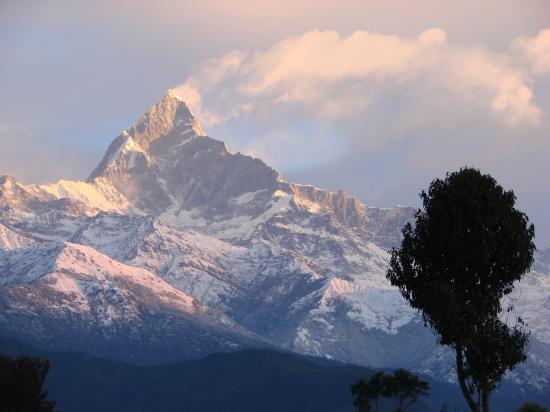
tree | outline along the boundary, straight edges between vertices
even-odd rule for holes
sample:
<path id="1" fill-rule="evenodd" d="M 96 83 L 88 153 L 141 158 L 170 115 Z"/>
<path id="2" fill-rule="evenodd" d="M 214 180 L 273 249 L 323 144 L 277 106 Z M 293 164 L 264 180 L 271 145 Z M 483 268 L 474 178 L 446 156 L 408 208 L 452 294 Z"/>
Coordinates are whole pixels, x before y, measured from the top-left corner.
<path id="1" fill-rule="evenodd" d="M 0 410 L 8 412 L 55 412 L 55 402 L 47 400 L 47 393 L 43 388 L 44 381 L 49 369 L 49 364 L 48 360 L 42 360 L 38 358 L 30 357 L 20 357 L 15 359 L 7 357 L 0 357 Z"/>
<path id="2" fill-rule="evenodd" d="M 405 369 L 398 369 L 391 375 L 387 375 L 382 372 L 379 372 L 373 375 L 368 382 L 360 380 L 355 384 L 351 386 L 351 393 L 356 396 L 354 403 L 359 412 L 370 412 L 372 409 L 372 403 L 374 400 L 375 411 L 378 411 L 378 399 L 380 396 L 387 397 L 395 397 L 398 401 L 398 408 L 396 412 L 404 412 L 408 406 L 415 402 L 419 395 L 429 395 L 429 385 Z"/>
<path id="3" fill-rule="evenodd" d="M 511 191 L 505 191 L 492 177 L 472 168 L 463 168 L 459 171 L 447 174 L 445 180 L 435 179 L 427 191 L 420 194 L 423 206 L 415 215 L 414 227 L 410 222 L 404 227 L 401 248 L 392 250 L 387 277 L 409 303 L 421 312 L 426 325 L 431 327 L 437 335 L 441 344 L 450 346 L 455 352 L 457 377 L 462 392 L 472 412 L 489 411 L 489 396 L 506 372 L 525 360 L 529 335 L 520 317 L 514 326 L 509 326 L 501 321 L 499 316 L 502 312 L 501 299 L 513 290 L 513 286 L 529 269 L 533 261 L 534 245 L 534 228 L 525 214 L 515 208 L 515 194 Z"/>
<path id="4" fill-rule="evenodd" d="M 372 410 L 371 401 L 373 397 L 373 394 L 369 386 L 370 385 L 361 379 L 356 383 L 350 386 L 350 391 L 355 397 L 353 404 L 357 408 L 358 412 L 369 412 Z"/>
<path id="5" fill-rule="evenodd" d="M 354 404 L 358 409 L 359 412 L 371 412 L 371 402 L 374 401 L 375 411 L 378 411 L 378 398 L 384 394 L 385 388 L 385 374 L 382 372 L 378 372 L 373 374 L 367 383 L 361 379 L 355 384 L 351 386 L 351 393 L 356 396 Z"/>
<path id="6" fill-rule="evenodd" d="M 525 402 L 519 407 L 518 412 L 548 412 L 548 408 L 540 406 L 538 404 L 531 402 Z"/>
<path id="7" fill-rule="evenodd" d="M 416 376 L 404 369 L 397 369 L 393 374 L 385 378 L 384 393 L 386 396 L 398 398 L 398 408 L 395 412 L 403 412 L 412 404 L 416 401 L 418 397 L 422 395 L 426 396 L 429 395 L 429 386 L 427 382 L 421 380 Z"/>

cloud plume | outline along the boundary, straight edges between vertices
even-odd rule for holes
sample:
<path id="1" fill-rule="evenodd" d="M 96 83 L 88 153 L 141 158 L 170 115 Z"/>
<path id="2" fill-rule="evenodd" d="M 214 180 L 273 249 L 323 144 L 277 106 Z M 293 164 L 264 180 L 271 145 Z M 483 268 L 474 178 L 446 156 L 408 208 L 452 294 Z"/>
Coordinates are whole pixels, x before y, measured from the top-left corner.
<path id="1" fill-rule="evenodd" d="M 433 96 L 446 96 L 458 104 L 467 104 L 495 115 L 502 121 L 512 125 L 540 123 L 541 109 L 533 102 L 533 91 L 530 85 L 532 75 L 547 71 L 550 31 L 543 32 L 536 38 L 517 40 L 516 47 L 521 43 L 532 62 L 532 71 L 529 66 L 516 64 L 510 54 L 494 52 L 480 46 L 466 46 L 447 42 L 447 35 L 441 29 L 431 28 L 419 34 L 416 39 L 358 31 L 345 37 L 334 31 L 311 31 L 284 39 L 266 50 L 253 52 L 235 51 L 204 63 L 176 90 L 190 103 L 207 127 L 252 113 L 259 115 L 267 110 L 273 113 L 299 109 L 311 115 L 326 118 L 340 118 L 353 116 L 366 111 L 383 100 L 384 90 L 390 89 L 404 96 L 414 94 L 414 100 L 428 100 Z"/>
<path id="2" fill-rule="evenodd" d="M 546 29 L 541 31 L 536 37 L 528 38 L 530 37 L 521 37 L 515 40 L 512 47 L 522 53 L 531 66 L 532 73 L 537 74 L 550 73 L 550 29 Z"/>

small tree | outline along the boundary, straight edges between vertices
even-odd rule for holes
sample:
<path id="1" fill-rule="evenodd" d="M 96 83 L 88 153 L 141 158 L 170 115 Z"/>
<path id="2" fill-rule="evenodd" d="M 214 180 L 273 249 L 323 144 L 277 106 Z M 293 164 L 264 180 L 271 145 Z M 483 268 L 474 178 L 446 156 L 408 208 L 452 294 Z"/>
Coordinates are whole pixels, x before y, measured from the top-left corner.
<path id="1" fill-rule="evenodd" d="M 412 404 L 416 401 L 418 397 L 422 395 L 425 396 L 429 395 L 429 386 L 427 382 L 421 380 L 416 376 L 404 369 L 397 369 L 393 374 L 385 378 L 384 393 L 386 396 L 398 398 L 398 408 L 395 412 L 403 412 Z"/>
<path id="2" fill-rule="evenodd" d="M 450 346 L 455 351 L 457 376 L 462 392 L 472 412 L 489 411 L 489 396 L 504 374 L 526 359 L 528 336 L 519 317 L 515 327 L 510 327 L 499 319 L 502 310 L 501 299 L 512 291 L 514 282 L 518 281 L 529 269 L 533 261 L 534 243 L 534 228 L 525 214 L 515 209 L 515 197 L 512 191 L 505 191 L 490 175 L 483 175 L 476 169 L 464 168 L 457 172 L 448 174 L 445 180 L 436 179 L 432 182 L 428 191 L 420 194 L 424 207 L 415 214 L 415 223 L 404 226 L 401 249 L 393 249 L 387 277 L 393 285 L 398 287 L 411 306 L 421 311 L 424 321 L 438 334 L 441 344 Z"/>
<path id="3" fill-rule="evenodd" d="M 386 381 L 385 383 L 386 375 L 382 372 L 378 372 L 373 374 L 367 383 L 361 379 L 355 384 L 351 386 L 351 393 L 356 396 L 354 404 L 358 409 L 359 412 L 370 412 L 372 409 L 371 402 L 374 402 L 375 411 L 378 411 L 378 398 L 384 395 Z"/>
<path id="4" fill-rule="evenodd" d="M 353 384 L 350 388 L 351 392 L 355 397 L 353 405 L 357 408 L 358 412 L 369 412 L 372 410 L 371 401 L 374 395 L 370 388 L 368 383 L 361 379 L 357 383 Z"/>
<path id="5" fill-rule="evenodd" d="M 369 384 L 371 391 L 374 395 L 373 397 L 374 401 L 375 411 L 378 411 L 378 398 L 384 394 L 386 381 L 385 380 L 385 374 L 382 372 L 378 372 L 373 375 L 369 381 Z"/>
<path id="6" fill-rule="evenodd" d="M 408 371 L 403 369 L 398 369 L 391 375 L 387 375 L 382 372 L 375 373 L 368 382 L 360 380 L 355 384 L 351 386 L 351 393 L 356 396 L 354 403 L 359 412 L 371 412 L 373 400 L 376 412 L 378 409 L 378 399 L 380 396 L 397 398 L 398 402 L 398 407 L 397 412 L 403 412 L 409 406 L 417 400 L 419 395 L 429 395 L 429 386 L 426 382 L 422 381 Z"/>
<path id="7" fill-rule="evenodd" d="M 537 404 L 532 402 L 524 402 L 519 408 L 517 412 L 548 412 L 548 409 Z"/>
<path id="8" fill-rule="evenodd" d="M 47 393 L 43 388 L 44 381 L 49 369 L 49 361 L 31 357 L 22 357 L 15 359 L 7 357 L 0 357 L 0 411 L 35 412 L 55 412 L 55 402 L 47 400 Z"/>

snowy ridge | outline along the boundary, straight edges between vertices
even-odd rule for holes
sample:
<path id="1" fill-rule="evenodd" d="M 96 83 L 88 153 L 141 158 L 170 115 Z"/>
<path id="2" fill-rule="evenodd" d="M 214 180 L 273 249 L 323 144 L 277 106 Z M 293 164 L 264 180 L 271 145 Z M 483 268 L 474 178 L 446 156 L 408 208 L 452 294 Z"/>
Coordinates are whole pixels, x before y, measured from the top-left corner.
<path id="1" fill-rule="evenodd" d="M 0 331 L 28 340 L 72 350 L 84 350 L 97 354 L 130 360 L 141 362 L 148 358 L 166 360 L 200 356 L 212 351 L 233 350 L 243 346 L 260 346 L 265 344 L 221 313 L 198 303 L 190 296 L 172 287 L 153 273 L 115 261 L 87 246 L 70 243 L 48 242 L 29 247 L 0 252 L 0 301 L 3 309 L 0 313 Z M 168 350 L 172 344 L 177 347 Z"/>
<path id="2" fill-rule="evenodd" d="M 88 219 L 85 225 L 72 237 L 72 241 L 88 245 L 114 258 L 132 265 L 145 268 L 159 275 L 175 287 L 193 295 L 203 304 L 223 306 L 221 302 L 238 295 L 247 284 L 253 280 L 255 273 L 251 268 L 253 260 L 246 248 L 236 246 L 191 230 L 179 231 L 150 216 L 142 217 L 129 217 L 124 215 L 109 213 L 102 213 L 95 217 Z"/>
<path id="3" fill-rule="evenodd" d="M 132 284 L 141 289 L 148 290 L 152 296 L 156 296 L 162 303 L 186 312 L 194 312 L 196 305 L 193 298 L 173 288 L 153 274 L 143 269 L 128 266 L 113 260 L 106 256 L 87 246 L 70 243 L 47 242 L 34 246 L 3 252 L 0 256 L 0 266 L 2 273 L 0 280 L 0 284 L 4 285 L 15 286 L 22 284 L 30 284 L 39 280 L 45 282 L 57 291 L 68 296 L 75 294 L 78 301 L 86 300 L 83 289 L 88 283 L 94 283 L 96 288 L 113 290 L 120 283 Z M 127 308 L 128 302 L 123 307 Z"/>
<path id="4" fill-rule="evenodd" d="M 23 186 L 27 191 L 41 199 L 56 200 L 67 198 L 84 203 L 89 207 L 101 211 L 111 211 L 124 212 L 131 211 L 132 208 L 127 199 L 106 180 L 102 178 L 98 178 L 91 183 L 76 181 L 61 180 L 55 183 Z"/>
<path id="5" fill-rule="evenodd" d="M 507 304 L 511 304 L 514 310 L 514 314 L 521 316 L 532 332 L 533 337 L 541 342 L 550 345 L 550 267 L 549 250 L 544 250 L 535 254 L 535 262 L 533 270 L 522 278 L 523 279 L 515 284 L 513 293 L 503 301 L 503 307 L 507 307 Z"/>
<path id="6" fill-rule="evenodd" d="M 113 214 L 102 214 L 90 219 L 74 237 L 73 241 L 84 243 L 129 263 L 155 272 L 173 286 L 195 297 L 198 301 L 221 309 L 242 325 L 280 345 L 303 353 L 343 359 L 338 353 L 343 343 L 338 337 L 342 327 L 349 328 L 350 323 L 368 335 L 373 329 L 399 338 L 399 328 L 417 316 L 401 298 L 398 291 L 385 280 L 384 270 L 388 257 L 386 252 L 373 244 L 367 244 L 363 260 L 368 262 L 368 272 L 363 275 L 344 275 L 341 270 L 317 265 L 314 261 L 285 249 L 256 244 L 253 249 L 237 246 L 191 231 L 180 232 L 152 218 L 134 218 Z M 361 344 L 353 347 L 347 347 L 347 360 L 360 359 L 362 363 L 384 365 L 365 351 Z M 399 348 L 387 356 L 395 366 L 404 360 Z M 352 256 L 349 264 L 357 265 L 358 256 Z M 330 343 L 325 340 L 325 334 L 332 336 Z M 118 233 L 125 233 L 122 239 Z"/>
<path id="7" fill-rule="evenodd" d="M 23 247 L 30 245 L 36 241 L 36 240 L 23 234 L 11 229 L 0 223 L 0 250 L 3 249 L 9 250 L 10 249 L 15 249 Z"/>
<path id="8" fill-rule="evenodd" d="M 11 228 L 28 233 L 29 235 L 47 239 L 64 239 L 73 232 L 86 217 L 95 214 L 97 210 L 80 201 L 68 198 L 55 199 L 48 195 L 33 193 L 25 186 L 12 177 L 6 176 L 0 178 L 0 221 Z"/>

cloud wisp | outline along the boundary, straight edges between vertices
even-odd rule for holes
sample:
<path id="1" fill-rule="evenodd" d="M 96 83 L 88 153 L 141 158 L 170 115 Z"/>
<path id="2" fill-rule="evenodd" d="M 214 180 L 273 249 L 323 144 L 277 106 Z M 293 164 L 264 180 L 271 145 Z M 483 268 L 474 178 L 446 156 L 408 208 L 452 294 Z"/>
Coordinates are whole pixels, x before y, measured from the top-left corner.
<path id="1" fill-rule="evenodd" d="M 550 73 L 550 28 L 542 31 L 535 37 L 530 38 L 528 37 L 521 37 L 515 40 L 512 47 L 526 58 L 533 74 L 537 75 L 541 74 Z"/>
<path id="2" fill-rule="evenodd" d="M 542 32 L 538 37 L 519 39 L 514 43 L 514 48 L 526 54 L 525 64 L 517 64 L 511 52 L 493 52 L 481 46 L 467 46 L 449 43 L 446 35 L 441 29 L 431 28 L 419 34 L 417 38 L 405 38 L 362 31 L 357 31 L 345 37 L 334 31 L 311 31 L 284 39 L 267 50 L 253 52 L 235 51 L 204 63 L 177 90 L 207 126 L 217 125 L 238 117 L 265 112 L 279 113 L 298 108 L 313 116 L 329 119 L 352 117 L 379 103 L 385 90 L 390 89 L 417 100 L 427 101 L 432 96 L 446 96 L 460 104 L 466 104 L 495 115 L 511 125 L 540 123 L 541 110 L 533 100 L 532 76 L 548 71 L 550 31 Z"/>

